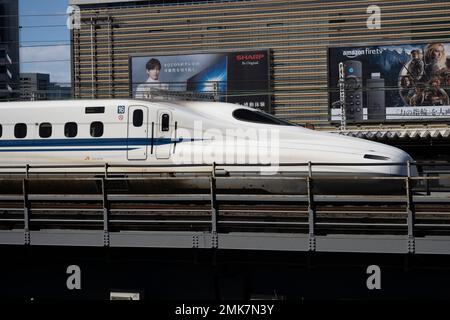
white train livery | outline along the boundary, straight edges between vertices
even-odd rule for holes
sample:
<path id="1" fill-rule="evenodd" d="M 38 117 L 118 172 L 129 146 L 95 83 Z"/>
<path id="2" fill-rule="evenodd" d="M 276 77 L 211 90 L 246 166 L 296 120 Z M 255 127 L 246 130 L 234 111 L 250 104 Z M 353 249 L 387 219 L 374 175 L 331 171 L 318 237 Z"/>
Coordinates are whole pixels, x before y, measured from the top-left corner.
<path id="1" fill-rule="evenodd" d="M 173 171 L 179 170 L 177 164 L 193 165 L 218 163 L 225 172 L 254 171 L 270 174 L 268 167 L 275 173 L 285 172 L 320 175 L 383 176 L 401 177 L 408 175 L 407 162 L 413 160 L 408 154 L 398 148 L 361 139 L 307 129 L 290 123 L 263 112 L 239 105 L 218 102 L 111 100 L 91 100 L 8 102 L 0 104 L 0 165 L 42 165 L 108 164 L 113 165 L 140 164 L 173 165 Z M 124 173 L 128 170 L 154 170 L 144 167 L 115 169 Z M 410 167 L 410 175 L 416 175 L 415 167 Z M 351 166 L 347 163 L 358 163 L 362 165 Z M 334 163 L 334 165 L 320 165 L 320 163 Z M 311 162 L 314 166 L 301 165 Z"/>

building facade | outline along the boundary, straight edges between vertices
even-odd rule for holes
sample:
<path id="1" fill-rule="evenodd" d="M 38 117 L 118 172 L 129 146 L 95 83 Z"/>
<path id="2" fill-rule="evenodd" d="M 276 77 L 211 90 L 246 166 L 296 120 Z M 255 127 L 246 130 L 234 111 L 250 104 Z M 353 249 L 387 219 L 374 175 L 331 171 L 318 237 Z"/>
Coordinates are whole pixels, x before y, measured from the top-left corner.
<path id="1" fill-rule="evenodd" d="M 21 87 L 20 90 L 20 96 L 21 100 L 47 100 L 47 92 L 49 88 L 50 80 L 50 74 L 34 73 L 21 73 L 20 76 Z"/>
<path id="2" fill-rule="evenodd" d="M 17 99 L 19 96 L 19 29 L 18 6 L 18 0 L 0 0 L 0 72 L 0 101 L 5 101 Z"/>
<path id="3" fill-rule="evenodd" d="M 340 89 L 330 85 L 330 48 L 340 48 L 390 46 L 403 46 L 408 49 L 416 44 L 450 43 L 450 26 L 449 22 L 450 4 L 447 0 L 400 0 L 390 1 L 364 0 L 350 1 L 328 0 L 317 1 L 299 0 L 286 1 L 274 0 L 180 1 L 72 0 L 71 4 L 79 7 L 80 27 L 72 29 L 73 81 L 75 98 L 131 97 L 131 56 L 150 56 L 179 55 L 250 50 L 270 50 L 269 66 L 271 110 L 276 116 L 301 124 L 313 124 L 317 130 L 338 131 L 351 135 L 400 144 L 419 140 L 419 146 L 430 146 L 433 141 L 446 145 L 450 132 L 448 115 L 434 119 L 425 118 L 413 121 L 398 120 L 346 123 L 344 127 L 339 121 L 331 121 L 331 93 Z M 383 90 L 400 90 L 396 83 L 393 88 L 383 88 Z"/>
<path id="4" fill-rule="evenodd" d="M 20 90 L 20 100 L 28 101 L 39 100 L 63 100 L 71 98 L 71 87 L 64 87 L 54 83 L 50 82 L 50 74 L 34 73 L 20 73 L 20 81 L 21 85 Z"/>

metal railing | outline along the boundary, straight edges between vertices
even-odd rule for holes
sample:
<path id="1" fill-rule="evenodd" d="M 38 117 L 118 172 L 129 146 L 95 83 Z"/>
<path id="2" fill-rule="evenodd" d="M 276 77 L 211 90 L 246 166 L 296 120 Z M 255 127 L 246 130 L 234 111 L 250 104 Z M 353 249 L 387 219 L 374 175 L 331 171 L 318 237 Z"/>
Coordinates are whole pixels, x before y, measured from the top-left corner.
<path id="1" fill-rule="evenodd" d="M 411 176 L 410 168 L 406 177 L 390 177 L 320 176 L 314 171 L 314 167 L 339 166 L 355 166 L 349 163 L 309 163 L 285 164 L 280 167 L 305 167 L 304 174 L 300 176 L 288 171 L 283 175 L 267 176 L 244 172 L 233 176 L 233 164 L 191 165 L 145 165 L 139 164 L 117 165 L 111 164 L 89 165 L 46 165 L 0 166 L 0 228 L 4 230 L 24 230 L 24 244 L 32 244 L 30 234 L 35 230 L 65 229 L 76 230 L 99 230 L 103 232 L 104 246 L 109 246 L 111 233 L 130 230 L 149 231 L 182 231 L 205 232 L 211 234 L 211 247 L 217 248 L 219 235 L 233 232 L 286 233 L 305 234 L 309 240 L 309 250 L 315 251 L 317 236 L 329 234 L 396 235 L 406 236 L 408 243 L 408 252 L 414 252 L 415 238 L 431 235 L 450 236 L 450 193 L 434 194 L 429 187 L 429 181 L 450 181 L 450 176 L 430 176 L 430 171 L 418 176 Z M 396 194 L 329 194 L 317 193 L 316 186 L 323 180 L 345 181 L 350 178 L 356 185 L 360 181 L 373 181 L 379 183 L 401 182 L 403 190 Z M 244 181 L 249 185 L 262 180 L 266 183 L 280 183 L 299 184 L 304 186 L 304 192 L 295 193 L 265 194 L 251 189 L 230 191 L 223 187 L 223 183 L 231 181 Z M 200 183 L 200 188 L 193 187 L 168 193 L 160 191 L 157 184 L 180 181 Z M 35 184 L 50 186 L 58 183 L 67 186 L 67 191 L 47 193 L 36 189 Z M 71 187 L 78 184 L 82 187 L 90 185 L 96 187 L 84 192 L 70 192 Z M 413 162 L 388 164 L 363 164 L 372 166 L 400 165 L 409 167 L 423 164 Z M 144 183 L 138 191 L 115 185 L 119 182 L 130 185 Z M 125 168 L 143 168 L 152 170 L 122 174 Z M 74 169 L 94 169 L 88 176 L 71 171 Z M 247 168 L 259 166 L 254 164 L 246 164 Z M 66 169 L 56 173 L 52 169 Z M 178 172 L 168 171 L 176 167 Z M 11 190 L 5 190 L 5 186 L 11 186 Z M 223 172 L 224 167 L 232 172 Z M 150 181 L 152 188 L 146 188 Z"/>

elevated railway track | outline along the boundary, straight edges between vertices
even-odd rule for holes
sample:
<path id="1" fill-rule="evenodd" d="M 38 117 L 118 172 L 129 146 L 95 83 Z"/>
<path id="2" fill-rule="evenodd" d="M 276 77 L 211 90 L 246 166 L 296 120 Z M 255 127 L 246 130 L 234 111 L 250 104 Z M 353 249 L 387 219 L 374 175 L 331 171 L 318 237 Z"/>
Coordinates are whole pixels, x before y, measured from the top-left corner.
<path id="1" fill-rule="evenodd" d="M 360 181 L 354 177 L 315 177 L 313 172 L 306 176 L 291 175 L 261 176 L 240 172 L 239 176 L 226 174 L 217 166 L 200 166 L 194 170 L 174 174 L 163 166 L 150 173 L 137 172 L 125 175 L 111 174 L 109 166 L 101 167 L 94 173 L 73 173 L 70 166 L 56 173 L 50 171 L 51 167 L 16 166 L 9 172 L 3 166 L 0 176 L 0 244 L 27 245 L 48 245 L 134 247 L 204 248 L 247 249 L 303 251 L 450 254 L 450 192 L 446 192 L 445 184 L 450 178 L 445 171 L 413 177 L 369 177 L 382 183 L 401 182 L 406 188 L 395 194 L 347 194 L 338 191 L 334 194 L 315 193 L 314 183 L 321 179 L 352 179 L 356 184 Z M 304 193 L 267 194 L 258 189 L 226 190 L 219 187 L 227 179 L 266 180 L 305 184 L 306 188 Z M 169 193 L 165 187 L 157 188 L 159 181 L 164 187 L 177 180 L 189 181 L 203 179 L 209 188 L 177 189 Z M 136 188 L 136 181 L 147 187 L 150 180 L 152 188 Z"/>

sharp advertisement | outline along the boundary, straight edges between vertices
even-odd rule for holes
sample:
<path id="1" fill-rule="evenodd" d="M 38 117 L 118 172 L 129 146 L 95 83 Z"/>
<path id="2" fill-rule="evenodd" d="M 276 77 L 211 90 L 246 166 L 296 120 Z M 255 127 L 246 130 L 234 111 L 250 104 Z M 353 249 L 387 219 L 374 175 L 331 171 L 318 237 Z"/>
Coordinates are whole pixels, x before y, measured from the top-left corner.
<path id="1" fill-rule="evenodd" d="M 216 100 L 230 102 L 260 109 L 270 113 L 269 50 L 251 51 L 178 55 L 158 55 L 130 56 L 131 86 L 133 97 L 140 99 L 155 99 L 175 97 L 180 98 L 176 93 L 184 92 L 204 95 Z"/>
<path id="2" fill-rule="evenodd" d="M 351 47 L 329 48 L 328 55 L 328 67 L 329 73 L 328 84 L 330 89 L 329 102 L 331 121 L 346 121 L 346 123 L 377 122 L 405 122 L 417 120 L 438 120 L 450 118 L 450 43 L 425 43 L 419 44 L 384 46 Z M 345 110 L 345 120 L 343 115 L 341 110 Z"/>

